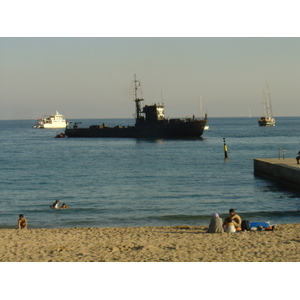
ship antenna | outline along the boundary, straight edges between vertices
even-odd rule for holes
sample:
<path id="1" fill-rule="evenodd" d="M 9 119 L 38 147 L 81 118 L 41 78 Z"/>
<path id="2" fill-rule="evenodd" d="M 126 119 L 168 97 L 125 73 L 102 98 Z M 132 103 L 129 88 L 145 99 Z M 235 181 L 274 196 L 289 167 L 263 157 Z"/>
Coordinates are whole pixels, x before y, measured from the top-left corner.
<path id="1" fill-rule="evenodd" d="M 202 117 L 202 95 L 200 95 L 200 120 Z"/>
<path id="2" fill-rule="evenodd" d="M 139 120 L 141 112 L 140 102 L 143 101 L 144 101 L 144 97 L 138 98 L 137 93 L 138 89 L 139 89 L 142 97 L 142 95 L 141 88 L 138 87 L 142 87 L 141 86 L 140 82 L 141 81 L 136 79 L 136 74 L 134 74 L 134 100 L 136 103 L 136 123 Z M 138 82 L 138 86 L 137 84 Z"/>

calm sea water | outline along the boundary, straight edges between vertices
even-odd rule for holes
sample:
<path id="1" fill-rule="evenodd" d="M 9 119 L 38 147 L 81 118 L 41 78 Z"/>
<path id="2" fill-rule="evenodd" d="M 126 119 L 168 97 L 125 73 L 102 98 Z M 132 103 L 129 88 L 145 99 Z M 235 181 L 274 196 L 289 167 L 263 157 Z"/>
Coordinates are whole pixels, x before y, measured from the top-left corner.
<path id="1" fill-rule="evenodd" d="M 286 148 L 286 157 L 295 157 L 300 148 L 300 118 L 292 117 L 278 118 L 275 127 L 258 127 L 257 118 L 209 118 L 210 129 L 204 132 L 202 138 L 174 140 L 170 139 L 68 138 L 55 140 L 56 133 L 63 130 L 37 129 L 31 128 L 34 120 L 0 121 L 1 150 L 0 197 L 0 228 L 16 228 L 19 213 L 23 213 L 27 219 L 30 228 L 93 227 L 145 226 L 208 225 L 212 213 L 217 212 L 222 218 L 226 217 L 230 208 L 234 208 L 242 217 L 252 221 L 269 221 L 273 223 L 287 223 L 300 222 L 300 193 L 286 189 L 279 185 L 253 175 L 253 158 L 274 158 L 278 156 L 278 147 Z M 104 122 L 109 126 L 118 124 L 133 125 L 133 120 L 125 119 L 91 120 L 81 120 L 83 127 Z M 57 199 L 71 207 L 66 210 L 52 210 L 49 206 Z M 228 160 L 224 161 L 223 138 L 225 136 L 228 149 Z"/>

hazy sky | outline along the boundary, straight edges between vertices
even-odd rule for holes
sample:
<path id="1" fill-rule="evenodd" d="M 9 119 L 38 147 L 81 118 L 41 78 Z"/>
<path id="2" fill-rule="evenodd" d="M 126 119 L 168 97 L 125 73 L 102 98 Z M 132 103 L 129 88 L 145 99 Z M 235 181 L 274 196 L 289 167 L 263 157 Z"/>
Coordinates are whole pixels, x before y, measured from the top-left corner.
<path id="1" fill-rule="evenodd" d="M 201 94 L 203 101 L 203 112 L 207 112 L 210 117 L 248 116 L 249 107 L 253 116 L 259 116 L 263 111 L 263 91 L 268 80 L 270 90 L 274 116 L 300 116 L 300 92 L 299 88 L 300 68 L 300 38 L 132 38 L 0 38 L 0 92 L 1 102 L 0 119 L 34 119 L 42 115 L 53 113 L 57 110 L 69 118 L 131 118 L 134 112 L 131 83 L 135 73 L 141 81 L 145 105 L 162 101 L 165 105 L 165 116 L 178 117 L 194 114 L 199 117 L 200 111 L 199 99 Z"/>

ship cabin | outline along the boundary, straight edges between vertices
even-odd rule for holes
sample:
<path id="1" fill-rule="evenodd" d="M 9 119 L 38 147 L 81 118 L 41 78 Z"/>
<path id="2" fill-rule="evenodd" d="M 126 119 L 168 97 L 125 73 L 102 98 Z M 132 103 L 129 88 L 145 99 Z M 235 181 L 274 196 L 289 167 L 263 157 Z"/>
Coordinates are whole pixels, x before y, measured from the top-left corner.
<path id="1" fill-rule="evenodd" d="M 143 112 L 144 116 L 139 116 L 139 117 L 136 121 L 136 125 L 140 125 L 147 124 L 147 125 L 156 124 L 164 121 L 165 120 L 164 111 L 164 105 L 162 104 L 155 104 L 153 105 L 146 105 L 143 107 L 142 114 Z"/>

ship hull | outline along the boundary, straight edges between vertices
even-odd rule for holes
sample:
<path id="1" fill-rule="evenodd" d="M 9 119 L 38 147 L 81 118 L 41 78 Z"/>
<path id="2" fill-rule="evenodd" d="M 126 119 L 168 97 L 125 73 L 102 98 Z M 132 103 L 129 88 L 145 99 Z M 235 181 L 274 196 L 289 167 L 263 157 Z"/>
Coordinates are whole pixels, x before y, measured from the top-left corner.
<path id="1" fill-rule="evenodd" d="M 196 137 L 200 137 L 203 133 L 207 120 L 198 120 L 187 122 L 183 122 L 171 124 L 172 123 L 166 123 L 147 125 L 123 127 L 119 126 L 115 127 L 106 127 L 95 125 L 91 126 L 88 128 L 76 128 L 78 129 L 67 128 L 65 132 L 68 137 L 88 137 L 95 138 L 106 137 L 129 138 L 146 138 L 150 137 L 157 138 Z"/>
<path id="2" fill-rule="evenodd" d="M 262 118 L 258 120 L 259 127 L 260 126 L 275 126 L 275 119 L 273 118 Z"/>
<path id="3" fill-rule="evenodd" d="M 67 128 L 65 127 L 69 124 L 65 123 L 61 123 L 63 124 L 44 124 L 39 128 L 52 129 L 56 129 Z"/>
<path id="4" fill-rule="evenodd" d="M 259 126 L 275 126 L 275 123 L 273 122 L 259 122 Z"/>

